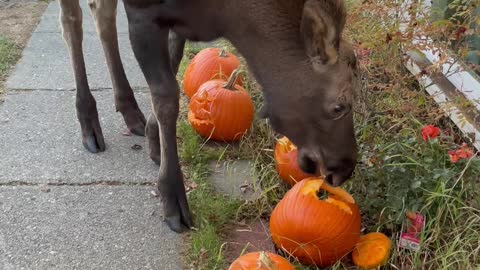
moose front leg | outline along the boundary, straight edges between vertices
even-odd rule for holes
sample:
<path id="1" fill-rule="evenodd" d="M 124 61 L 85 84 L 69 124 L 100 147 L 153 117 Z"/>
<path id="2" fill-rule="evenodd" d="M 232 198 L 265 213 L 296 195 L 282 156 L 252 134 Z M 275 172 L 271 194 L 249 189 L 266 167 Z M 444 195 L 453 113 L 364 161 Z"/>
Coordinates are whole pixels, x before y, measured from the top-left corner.
<path id="1" fill-rule="evenodd" d="M 129 131 L 136 135 L 144 136 L 145 132 L 145 125 L 146 121 L 144 115 L 141 111 L 135 99 L 134 94 L 127 79 L 119 53 L 119 49 L 116 24 L 117 4 L 117 0 L 88 0 L 91 12 L 96 24 L 96 28 L 102 44 L 114 92 L 116 109 L 122 114 L 125 122 Z"/>
<path id="2" fill-rule="evenodd" d="M 140 10 L 130 9 L 125 2 L 128 17 L 130 38 L 133 50 L 150 88 L 152 101 L 152 110 L 157 121 L 158 125 L 160 144 L 160 155 L 161 159 L 158 182 L 158 187 L 162 200 L 166 224 L 175 232 L 181 232 L 193 225 L 187 201 L 183 178 L 178 159 L 176 136 L 176 123 L 179 112 L 179 88 L 173 72 L 169 58 L 168 39 L 168 28 L 163 28 L 156 24 L 154 20 Z M 147 134 L 149 137 L 151 129 Z"/>
<path id="3" fill-rule="evenodd" d="M 105 146 L 104 139 L 98 117 L 96 102 L 89 88 L 86 72 L 82 47 L 83 34 L 82 25 L 82 12 L 78 0 L 60 0 L 61 11 L 60 12 L 60 20 L 62 28 L 62 34 L 69 50 L 70 58 L 73 69 L 74 77 L 76 85 L 76 104 L 77 116 L 79 120 L 81 128 L 83 145 L 89 151 L 93 153 L 101 152 L 105 150 Z"/>

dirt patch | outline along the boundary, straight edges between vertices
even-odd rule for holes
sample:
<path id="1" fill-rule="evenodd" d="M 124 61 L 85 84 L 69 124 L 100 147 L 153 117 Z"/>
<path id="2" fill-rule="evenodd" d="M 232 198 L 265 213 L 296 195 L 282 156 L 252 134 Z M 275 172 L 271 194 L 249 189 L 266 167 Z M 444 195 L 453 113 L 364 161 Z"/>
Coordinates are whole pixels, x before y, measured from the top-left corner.
<path id="1" fill-rule="evenodd" d="M 0 0 L 0 38 L 5 38 L 8 42 L 13 44 L 13 49 L 11 49 L 7 52 L 10 56 L 14 57 L 14 61 L 9 61 L 7 67 L 7 71 L 0 72 L 0 95 L 3 91 L 3 84 L 8 74 L 8 67 L 12 66 L 20 56 L 23 49 L 39 21 L 48 4 L 48 1 L 16 0 Z M 1 95 L 0 97 L 0 104 L 2 100 Z"/>
<path id="2" fill-rule="evenodd" d="M 42 1 L 38 2 L 36 1 L 32 2 L 22 1 L 18 2 L 8 1 L 0 1 L 0 26 L 0 36 L 3 36 L 20 47 L 18 48 L 23 48 L 28 40 L 39 21 L 41 16 L 49 3 Z"/>
<path id="3" fill-rule="evenodd" d="M 225 229 L 231 233 L 227 237 L 225 259 L 230 264 L 243 253 L 243 254 L 257 251 L 267 251 L 275 253 L 275 249 L 269 233 L 269 223 L 265 220 L 258 220 L 252 223 L 243 225 L 243 224 L 230 225 L 232 227 Z"/>

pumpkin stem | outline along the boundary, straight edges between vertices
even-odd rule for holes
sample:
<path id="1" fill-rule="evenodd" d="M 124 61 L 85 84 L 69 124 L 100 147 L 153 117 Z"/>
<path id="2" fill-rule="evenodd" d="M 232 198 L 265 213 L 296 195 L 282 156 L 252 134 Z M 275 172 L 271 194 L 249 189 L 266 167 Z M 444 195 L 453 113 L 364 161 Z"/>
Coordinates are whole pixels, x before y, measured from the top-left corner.
<path id="1" fill-rule="evenodd" d="M 219 57 L 223 57 L 224 58 L 228 57 L 228 56 L 227 52 L 225 48 L 224 48 L 220 50 Z"/>
<path id="2" fill-rule="evenodd" d="M 234 70 L 230 76 L 227 82 L 223 87 L 223 88 L 229 90 L 234 91 L 236 90 L 234 87 L 234 86 L 239 75 L 244 72 L 240 69 L 242 68 L 238 68 Z"/>

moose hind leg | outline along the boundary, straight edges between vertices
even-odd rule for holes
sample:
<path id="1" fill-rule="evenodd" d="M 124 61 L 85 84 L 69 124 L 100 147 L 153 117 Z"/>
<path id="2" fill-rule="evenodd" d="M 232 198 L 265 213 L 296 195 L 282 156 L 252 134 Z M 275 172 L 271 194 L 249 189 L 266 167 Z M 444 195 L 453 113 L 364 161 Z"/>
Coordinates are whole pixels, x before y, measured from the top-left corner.
<path id="1" fill-rule="evenodd" d="M 146 129 L 146 133 L 148 140 L 150 152 L 150 157 L 155 163 L 159 165 L 161 160 L 160 155 L 160 145 L 159 130 L 157 120 L 154 114 L 151 114 L 147 121 Z M 178 73 L 179 66 L 181 61 L 183 57 L 183 52 L 185 43 L 185 39 L 181 37 L 172 31 L 170 31 L 168 41 L 171 67 L 174 74 Z"/>
<path id="2" fill-rule="evenodd" d="M 60 21 L 62 28 L 62 34 L 68 48 L 76 86 L 76 103 L 77 117 L 80 123 L 82 136 L 82 141 L 85 148 L 89 151 L 93 153 L 101 152 L 105 150 L 105 143 L 98 117 L 96 102 L 90 90 L 86 73 L 82 45 L 83 36 L 82 23 L 82 12 L 78 0 L 60 0 L 61 9 L 60 14 Z"/>
<path id="3" fill-rule="evenodd" d="M 88 0 L 91 12 L 96 24 L 97 32 L 100 38 L 103 48 L 114 91 L 116 108 L 122 115 L 129 131 L 136 135 L 145 136 L 145 128 L 146 120 L 144 115 L 139 108 L 133 92 L 126 76 L 119 52 L 116 23 L 117 4 L 117 0 Z"/>
<path id="4" fill-rule="evenodd" d="M 130 38 L 134 53 L 149 85 L 152 99 L 152 109 L 158 123 L 160 143 L 160 153 L 161 159 L 158 182 L 158 187 L 161 197 L 164 211 L 165 221 L 174 232 L 181 232 L 192 226 L 192 221 L 187 200 L 182 173 L 178 157 L 176 137 L 176 123 L 179 112 L 179 88 L 170 64 L 168 44 L 168 29 L 157 25 L 154 19 L 148 16 L 144 10 L 132 8 L 125 2 L 129 22 Z"/>

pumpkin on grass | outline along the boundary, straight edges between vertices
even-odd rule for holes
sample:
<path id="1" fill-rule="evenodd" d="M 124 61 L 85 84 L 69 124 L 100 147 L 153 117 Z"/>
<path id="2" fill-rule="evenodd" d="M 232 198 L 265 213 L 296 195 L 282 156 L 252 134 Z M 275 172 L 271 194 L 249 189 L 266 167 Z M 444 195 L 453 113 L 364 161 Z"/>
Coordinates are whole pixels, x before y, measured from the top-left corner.
<path id="1" fill-rule="evenodd" d="M 322 267 L 330 266 L 349 253 L 358 241 L 360 233 L 360 214 L 353 198 L 349 193 L 338 187 L 331 187 L 322 178 L 307 178 L 294 185 L 277 205 L 272 213 L 270 220 L 270 231 L 273 241 L 278 248 L 295 257 L 304 264 Z M 318 196 L 321 191 L 328 193 L 328 197 L 322 200 Z"/>
<path id="2" fill-rule="evenodd" d="M 242 256 L 235 260 L 230 266 L 227 270 L 294 270 L 293 265 L 289 263 L 286 259 L 278 255 L 268 252 L 253 252 Z"/>
<path id="3" fill-rule="evenodd" d="M 391 244 L 392 245 L 391 241 L 388 237 L 381 233 L 377 232 L 374 232 L 361 236 L 359 241 L 353 251 L 352 256 L 354 264 L 359 267 L 365 269 L 375 269 L 385 264 L 388 259 L 390 255 Z"/>
<path id="4" fill-rule="evenodd" d="M 308 174 L 302 171 L 299 166 L 297 161 L 298 151 L 296 146 L 286 137 L 281 137 L 277 142 L 275 146 L 274 155 L 276 169 L 281 179 L 288 184 L 293 186 L 296 183 L 306 178 L 312 177 L 315 175 Z"/>
<path id="5" fill-rule="evenodd" d="M 240 61 L 236 56 L 223 49 L 213 48 L 206 48 L 199 52 L 188 65 L 184 75 L 183 83 L 183 87 L 186 95 L 191 98 L 198 90 L 202 84 L 208 81 L 216 79 L 227 80 L 231 73 L 240 66 Z M 242 80 L 238 77 L 236 84 L 242 85 Z"/>
<path id="6" fill-rule="evenodd" d="M 192 98 L 189 105 L 188 120 L 197 133 L 204 137 L 227 142 L 241 139 L 246 132 L 250 129 L 254 116 L 254 110 L 253 103 L 249 95 L 245 89 L 234 84 L 241 70 L 237 69 L 231 75 L 228 82 L 221 80 L 214 80 L 204 83 L 196 94 Z"/>

